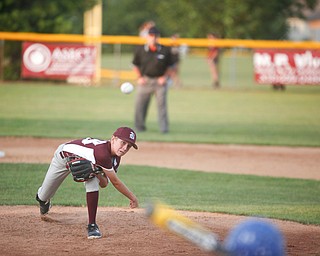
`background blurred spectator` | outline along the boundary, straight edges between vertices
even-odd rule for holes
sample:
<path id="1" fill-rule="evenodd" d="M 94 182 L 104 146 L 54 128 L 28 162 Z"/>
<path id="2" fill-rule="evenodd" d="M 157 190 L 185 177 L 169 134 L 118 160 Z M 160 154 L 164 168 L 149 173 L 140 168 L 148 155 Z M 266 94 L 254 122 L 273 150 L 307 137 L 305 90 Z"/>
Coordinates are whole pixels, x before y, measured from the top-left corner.
<path id="1" fill-rule="evenodd" d="M 220 87 L 219 72 L 219 49 L 218 47 L 210 46 L 208 49 L 207 61 L 209 66 L 213 81 L 212 83 L 212 87 L 215 89 L 219 88 Z M 208 39 L 213 40 L 217 39 L 218 38 L 217 34 L 213 33 L 208 33 L 207 36 Z"/>

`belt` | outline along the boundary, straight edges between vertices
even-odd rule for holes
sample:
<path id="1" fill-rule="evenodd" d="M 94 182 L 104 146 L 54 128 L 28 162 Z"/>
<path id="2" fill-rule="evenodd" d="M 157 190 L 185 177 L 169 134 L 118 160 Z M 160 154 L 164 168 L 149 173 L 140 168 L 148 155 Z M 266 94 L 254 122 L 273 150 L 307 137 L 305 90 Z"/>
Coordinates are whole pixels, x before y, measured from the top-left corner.
<path id="1" fill-rule="evenodd" d="M 163 76 L 161 75 L 157 76 L 153 76 L 143 75 L 146 77 L 152 79 L 158 79 L 156 78 Z"/>
<path id="2" fill-rule="evenodd" d="M 76 156 L 72 153 L 71 153 L 64 151 L 60 151 L 59 153 L 62 159 L 73 156 Z"/>

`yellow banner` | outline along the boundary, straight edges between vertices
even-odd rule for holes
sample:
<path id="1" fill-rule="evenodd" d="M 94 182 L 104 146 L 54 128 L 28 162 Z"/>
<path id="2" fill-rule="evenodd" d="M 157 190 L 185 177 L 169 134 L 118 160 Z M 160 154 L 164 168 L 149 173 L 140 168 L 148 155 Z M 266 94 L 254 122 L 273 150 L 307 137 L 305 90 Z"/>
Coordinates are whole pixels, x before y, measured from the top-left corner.
<path id="1" fill-rule="evenodd" d="M 297 42 L 289 41 L 263 40 L 251 40 L 229 39 L 221 39 L 211 40 L 204 38 L 192 39 L 194 38 L 181 38 L 174 40 L 170 38 L 160 38 L 160 43 L 167 45 L 186 45 L 190 47 L 207 47 L 211 46 L 220 47 L 231 48 L 235 47 L 256 49 L 259 48 L 298 49 L 320 49 L 320 42 L 310 41 Z M 77 34 L 51 34 L 33 33 L 11 32 L 0 32 L 0 40 L 26 41 L 43 42 L 74 42 L 91 44 L 95 43 L 110 44 L 131 44 L 136 45 L 145 43 L 144 39 L 137 36 L 109 36 L 105 35 L 101 36 L 93 37 Z"/>

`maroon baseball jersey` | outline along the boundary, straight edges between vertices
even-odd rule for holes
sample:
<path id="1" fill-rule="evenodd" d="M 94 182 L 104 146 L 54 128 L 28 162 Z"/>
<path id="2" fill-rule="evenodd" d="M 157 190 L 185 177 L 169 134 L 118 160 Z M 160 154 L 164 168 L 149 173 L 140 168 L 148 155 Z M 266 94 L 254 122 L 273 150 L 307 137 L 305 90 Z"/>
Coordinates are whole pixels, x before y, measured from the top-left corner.
<path id="1" fill-rule="evenodd" d="M 91 161 L 93 163 L 102 167 L 106 169 L 114 169 L 116 173 L 120 163 L 121 157 L 117 156 L 111 156 L 111 141 L 101 140 L 97 139 L 88 137 L 89 138 L 75 140 L 67 143 L 63 146 L 63 151 L 77 155 Z"/>

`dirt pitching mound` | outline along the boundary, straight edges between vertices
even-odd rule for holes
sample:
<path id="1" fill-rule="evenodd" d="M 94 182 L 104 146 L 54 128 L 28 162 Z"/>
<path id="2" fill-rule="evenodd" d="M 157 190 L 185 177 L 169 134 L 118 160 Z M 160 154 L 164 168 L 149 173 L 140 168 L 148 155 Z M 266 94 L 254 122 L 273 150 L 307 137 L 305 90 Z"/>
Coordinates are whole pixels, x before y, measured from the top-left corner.
<path id="1" fill-rule="evenodd" d="M 85 207 L 65 207 L 53 206 L 47 218 L 41 220 L 38 207 L 32 206 L 2 206 L 0 210 L 1 227 L 0 232 L 1 237 L 0 244 L 1 255 L 11 256 L 16 255 L 32 256 L 37 255 L 54 256 L 73 255 L 78 256 L 99 255 L 131 255 L 135 256 L 164 255 L 210 255 L 178 237 L 156 228 L 146 217 L 143 209 L 133 209 L 100 207 L 98 211 L 98 224 L 103 235 L 102 239 L 90 240 L 86 238 L 87 211 Z M 291 222 L 272 220 L 281 230 L 286 238 L 288 255 L 320 255 L 320 227 L 303 225 Z M 217 233 L 221 240 L 225 239 L 231 228 L 248 217 L 237 216 L 212 213 L 203 213 L 179 211 L 184 215 Z"/>

